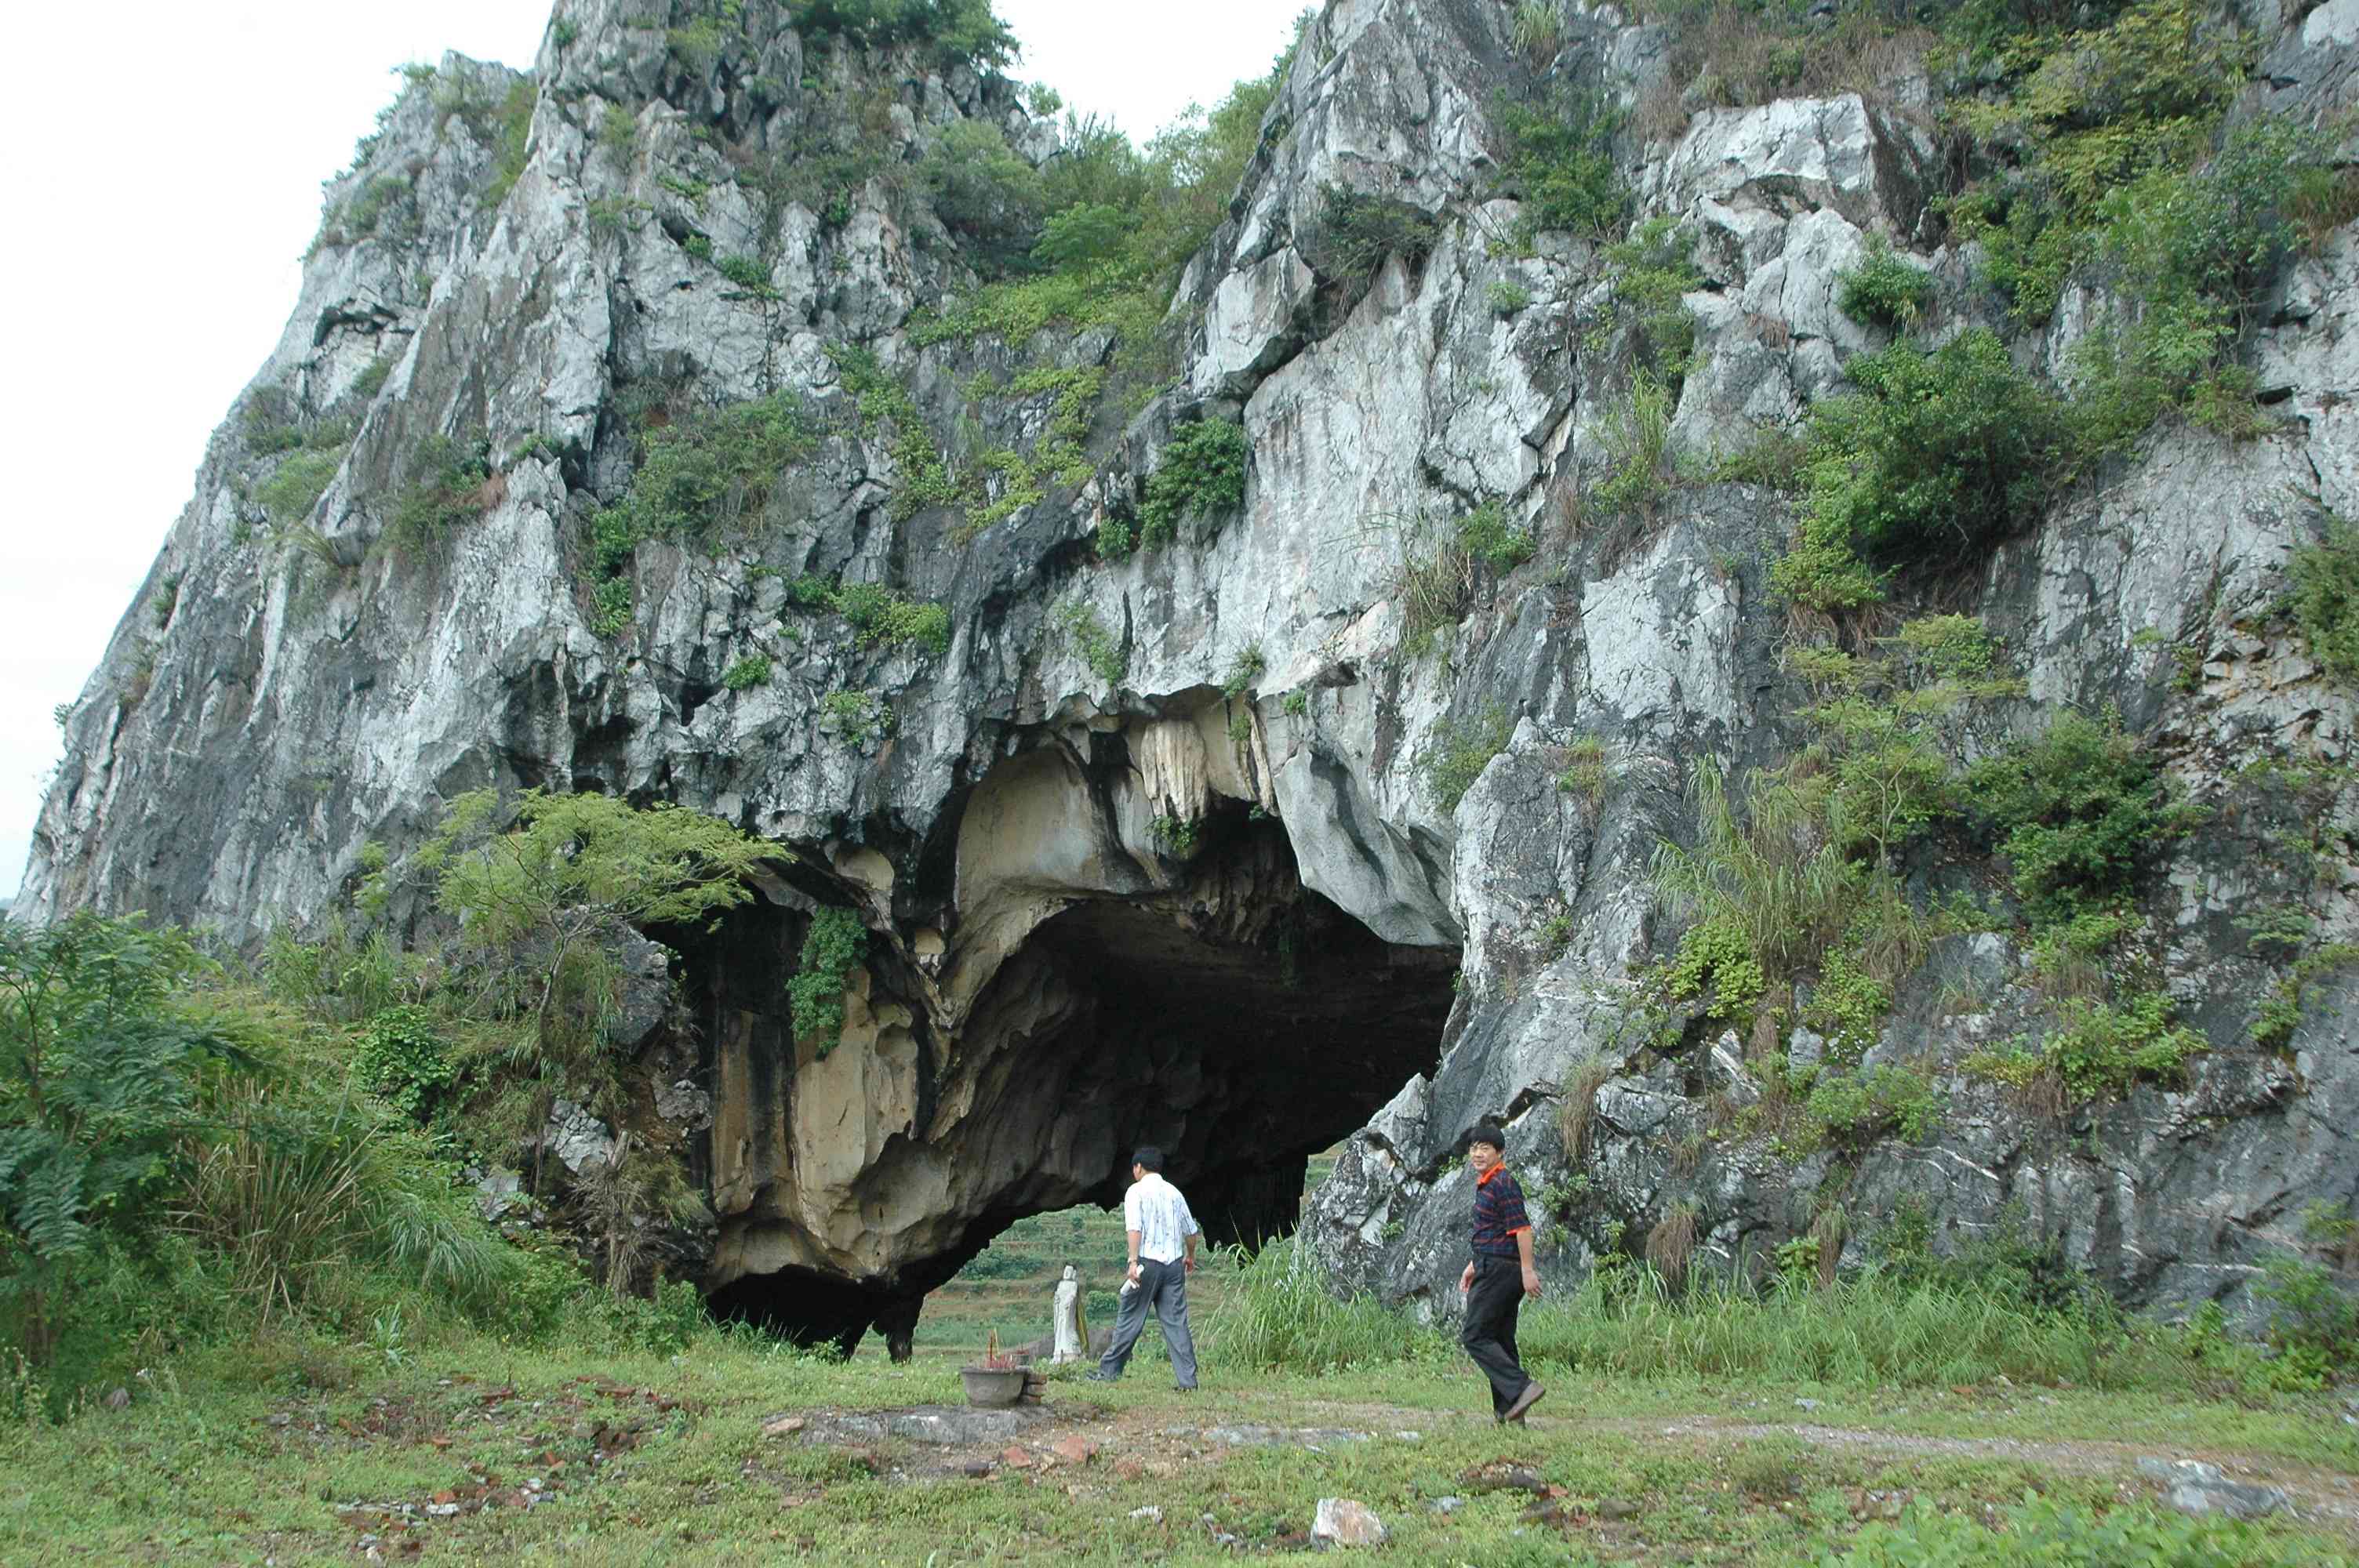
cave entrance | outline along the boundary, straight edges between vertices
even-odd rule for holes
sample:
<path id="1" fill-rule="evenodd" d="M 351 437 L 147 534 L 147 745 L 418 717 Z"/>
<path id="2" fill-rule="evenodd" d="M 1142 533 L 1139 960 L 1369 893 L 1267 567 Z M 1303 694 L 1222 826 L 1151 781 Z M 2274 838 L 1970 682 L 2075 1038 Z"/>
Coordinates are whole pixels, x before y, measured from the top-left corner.
<path id="1" fill-rule="evenodd" d="M 1265 903 L 1225 906 L 1196 883 L 1183 901 L 1089 901 L 1046 922 L 1031 938 L 1034 951 L 1089 1000 L 1060 1049 L 1072 1056 L 1071 1114 L 1104 1121 L 1113 1167 L 1084 1199 L 1116 1203 L 1128 1184 L 1129 1152 L 1140 1144 L 1158 1144 L 1211 1239 L 1252 1244 L 1290 1234 L 1299 1217 L 1307 1160 L 1364 1124 L 1414 1074 L 1432 1071 L 1452 999 L 1458 951 L 1386 944 L 1295 877 L 1291 851 L 1274 826 L 1259 825 L 1216 882 L 1249 882 L 1279 894 Z M 1247 858 L 1283 863 L 1285 883 L 1233 874 Z"/>
<path id="2" fill-rule="evenodd" d="M 723 1245 L 752 1260 L 709 1294 L 715 1314 L 851 1346 L 874 1324 L 904 1354 L 923 1301 L 1017 1220 L 1081 1205 L 1119 1205 L 1136 1147 L 1157 1144 L 1212 1241 L 1256 1244 L 1292 1233 L 1300 1212 L 1308 1161 L 1364 1124 L 1414 1075 L 1433 1070 L 1452 1002 L 1458 948 L 1390 944 L 1304 884 L 1282 825 L 1241 806 L 1205 817 L 1191 852 L 1129 888 L 1071 898 L 1031 927 L 977 996 L 955 1039 L 945 1044 L 918 1016 L 897 1045 L 819 1060 L 770 1030 L 765 1054 L 786 1057 L 768 1080 L 789 1104 L 776 1114 L 723 1119 L 723 1126 L 778 1128 L 780 1147 L 761 1154 L 772 1194 L 723 1223 Z M 879 998 L 912 994 L 916 977 L 876 967 Z M 816 1258 L 812 1216 L 834 1226 L 832 1257 Z M 776 971 L 726 989 L 777 996 Z M 841 1195 L 814 1204 L 821 1172 L 831 1168 Z"/>

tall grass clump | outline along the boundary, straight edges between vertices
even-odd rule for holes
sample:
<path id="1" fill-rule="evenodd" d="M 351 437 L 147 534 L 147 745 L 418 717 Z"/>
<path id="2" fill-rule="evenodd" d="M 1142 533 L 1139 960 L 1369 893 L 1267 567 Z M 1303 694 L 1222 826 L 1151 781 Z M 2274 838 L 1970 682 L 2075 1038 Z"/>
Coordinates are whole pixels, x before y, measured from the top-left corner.
<path id="1" fill-rule="evenodd" d="M 403 1125 L 388 1106 L 352 1092 L 320 1097 L 283 1082 L 244 1080 L 226 1087 L 214 1108 L 219 1130 L 187 1149 L 185 1180 L 168 1215 L 173 1227 L 220 1260 L 225 1287 L 262 1326 L 318 1310 L 331 1316 L 349 1315 L 374 1294 L 412 1295 L 486 1309 L 518 1278 L 521 1258 L 478 1219 L 422 1134 Z"/>
<path id="2" fill-rule="evenodd" d="M 1331 1293 L 1324 1272 L 1308 1245 L 1298 1238 L 1267 1245 L 1256 1255 L 1236 1250 L 1240 1278 L 1205 1324 L 1204 1355 L 1212 1365 L 1248 1370 L 1331 1373 L 1359 1367 L 1446 1356 L 1452 1350 L 1440 1335 L 1361 1294 L 1343 1300 Z"/>
<path id="3" fill-rule="evenodd" d="M 1629 1378 L 1736 1378 L 1751 1381 L 1932 1387 L 1988 1382 L 2002 1374 L 2017 1381 L 2115 1389 L 2130 1387 L 2194 1389 L 2200 1378 L 2195 1365 L 2100 1302 L 2070 1312 L 2041 1309 L 1999 1289 L 1947 1281 L 1908 1282 L 1888 1274 L 1868 1274 L 1822 1288 L 1806 1277 L 1782 1277 L 1758 1293 L 1724 1279 L 1701 1277 L 1685 1292 L 1666 1290 L 1658 1275 L 1625 1265 L 1603 1269 L 1569 1297 L 1544 1300 L 1522 1316 L 1518 1337 L 1524 1355 Z"/>

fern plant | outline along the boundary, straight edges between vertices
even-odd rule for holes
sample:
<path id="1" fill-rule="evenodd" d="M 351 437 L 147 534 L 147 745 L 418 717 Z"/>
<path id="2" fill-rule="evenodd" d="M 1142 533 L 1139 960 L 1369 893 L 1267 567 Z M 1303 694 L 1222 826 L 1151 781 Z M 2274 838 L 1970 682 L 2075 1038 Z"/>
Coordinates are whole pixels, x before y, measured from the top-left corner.
<path id="1" fill-rule="evenodd" d="M 147 930 L 136 916 L 111 920 L 85 913 L 42 930 L 0 920 L 0 1303 L 15 1303 L 26 1356 L 45 1366 L 56 1343 L 60 1291 L 77 1261 L 95 1252 L 109 1237 L 134 1241 L 157 1225 L 152 1197 L 171 1174 L 178 1152 L 201 1121 L 199 1083 L 209 1065 L 245 1064 L 242 1052 L 170 1007 L 168 998 L 205 963 L 181 933 Z"/>

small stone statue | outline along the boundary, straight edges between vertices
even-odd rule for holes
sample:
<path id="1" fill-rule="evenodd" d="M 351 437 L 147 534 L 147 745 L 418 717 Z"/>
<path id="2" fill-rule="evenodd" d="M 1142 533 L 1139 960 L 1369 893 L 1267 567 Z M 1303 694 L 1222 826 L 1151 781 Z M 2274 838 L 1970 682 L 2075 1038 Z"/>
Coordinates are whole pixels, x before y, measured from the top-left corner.
<path id="1" fill-rule="evenodd" d="M 1085 1359 L 1088 1336 L 1082 1314 L 1082 1296 L 1076 1269 L 1069 1264 L 1064 1269 L 1054 1297 L 1053 1324 L 1055 1345 L 1052 1360 L 1059 1364 Z"/>

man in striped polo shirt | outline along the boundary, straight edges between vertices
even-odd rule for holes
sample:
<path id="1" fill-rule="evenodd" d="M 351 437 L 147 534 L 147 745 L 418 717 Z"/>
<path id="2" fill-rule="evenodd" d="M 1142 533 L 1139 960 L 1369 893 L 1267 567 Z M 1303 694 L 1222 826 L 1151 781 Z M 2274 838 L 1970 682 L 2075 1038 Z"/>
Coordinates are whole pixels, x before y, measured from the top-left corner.
<path id="1" fill-rule="evenodd" d="M 1088 1375 L 1092 1380 L 1113 1381 L 1121 1378 L 1151 1305 L 1156 1310 L 1179 1391 L 1192 1391 L 1197 1386 L 1197 1369 L 1185 1299 L 1186 1274 L 1194 1271 L 1201 1229 L 1180 1190 L 1161 1177 L 1164 1157 L 1158 1146 L 1143 1146 L 1134 1153 L 1133 1184 L 1125 1197 L 1128 1265 L 1114 1336 L 1097 1370 Z"/>
<path id="2" fill-rule="evenodd" d="M 1504 1168 L 1505 1133 L 1495 1123 L 1485 1121 L 1470 1129 L 1464 1139 L 1468 1167 L 1475 1178 L 1472 1235 L 1473 1257 L 1460 1281 L 1467 1303 L 1461 1343 L 1490 1380 L 1496 1421 L 1521 1422 L 1529 1408 L 1545 1394 L 1544 1387 L 1522 1371 L 1516 1344 L 1516 1319 L 1523 1298 L 1539 1296 L 1540 1285 L 1534 1260 L 1532 1231 L 1519 1184 Z"/>

